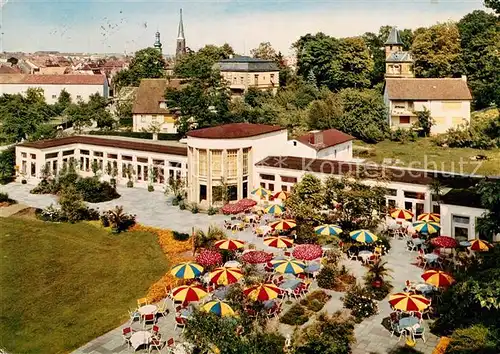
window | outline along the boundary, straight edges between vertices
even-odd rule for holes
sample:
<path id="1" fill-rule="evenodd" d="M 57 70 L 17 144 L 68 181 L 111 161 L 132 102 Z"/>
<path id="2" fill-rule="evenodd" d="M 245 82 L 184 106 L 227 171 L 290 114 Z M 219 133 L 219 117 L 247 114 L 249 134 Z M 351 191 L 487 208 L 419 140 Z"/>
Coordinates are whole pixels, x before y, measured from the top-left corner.
<path id="1" fill-rule="evenodd" d="M 462 224 L 469 225 L 470 219 L 469 217 L 459 216 L 453 215 L 453 219 L 452 217 L 453 223 L 457 223 Z"/>
<path id="2" fill-rule="evenodd" d="M 421 193 L 406 191 L 404 191 L 404 197 L 407 198 L 414 199 L 425 200 L 425 193 Z"/>
<path id="3" fill-rule="evenodd" d="M 36 154 L 30 154 L 30 158 L 32 159 L 36 159 Z"/>
<path id="4" fill-rule="evenodd" d="M 281 186 L 282 191 L 287 192 L 288 190 L 288 186 L 284 185 Z"/>
<path id="5" fill-rule="evenodd" d="M 81 99 L 83 97 L 81 95 L 77 95 L 76 97 L 77 99 Z"/>
<path id="6" fill-rule="evenodd" d="M 268 185 L 268 189 L 272 192 L 274 192 L 274 184 L 269 183 Z"/>
<path id="7" fill-rule="evenodd" d="M 275 75 L 274 74 L 270 74 L 270 79 L 273 83 Z"/>
<path id="8" fill-rule="evenodd" d="M 23 159 L 22 164 L 21 170 L 23 174 L 26 174 L 27 172 L 27 162 L 28 161 L 24 160 Z"/>
<path id="9" fill-rule="evenodd" d="M 280 176 L 281 177 L 281 181 L 283 182 L 290 183 L 297 183 L 297 179 L 296 177 Z"/>
<path id="10" fill-rule="evenodd" d="M 386 189 L 386 193 L 384 193 L 388 196 L 397 196 L 397 189 L 388 189 L 390 188 Z"/>
<path id="11" fill-rule="evenodd" d="M 103 157 L 103 152 L 95 152 L 92 154 L 96 157 Z"/>
<path id="12" fill-rule="evenodd" d="M 182 167 L 182 163 L 178 162 L 174 162 L 170 161 L 169 164 L 170 168 L 171 167 L 181 168 Z"/>
<path id="13" fill-rule="evenodd" d="M 259 75 L 257 74 L 255 74 L 254 77 L 254 85 L 256 85 L 257 87 L 259 79 Z"/>
<path id="14" fill-rule="evenodd" d="M 250 149 L 246 148 L 244 149 L 243 150 L 243 175 L 248 175 L 249 167 L 248 154 L 249 156 L 249 150 Z"/>
<path id="15" fill-rule="evenodd" d="M 67 150 L 62 152 L 62 156 L 66 156 L 75 154 L 74 153 L 74 150 Z"/>
<path id="16" fill-rule="evenodd" d="M 396 200 L 392 199 L 389 199 L 387 200 L 389 209 L 393 209 L 396 208 Z"/>
<path id="17" fill-rule="evenodd" d="M 21 155 L 23 158 L 27 158 L 27 153 L 26 152 L 22 152 Z"/>
<path id="18" fill-rule="evenodd" d="M 240 78 L 240 83 L 243 84 L 244 84 L 244 78 L 242 75 Z"/>
<path id="19" fill-rule="evenodd" d="M 230 201 L 234 201 L 238 199 L 238 190 L 236 185 L 229 185 L 227 189 L 228 191 L 228 196 Z"/>
<path id="20" fill-rule="evenodd" d="M 205 150 L 199 150 L 199 175 L 202 176 L 206 176 L 207 174 L 207 151 Z"/>
<path id="21" fill-rule="evenodd" d="M 45 159 L 57 158 L 58 157 L 58 153 L 56 151 L 55 153 L 51 153 L 45 154 Z"/>
<path id="22" fill-rule="evenodd" d="M 232 178 L 237 176 L 237 156 L 238 150 L 228 150 L 227 153 L 227 177 Z"/>
<path id="23" fill-rule="evenodd" d="M 207 199 L 207 186 L 205 185 L 200 185 L 200 189 L 199 200 L 202 201 Z"/>
<path id="24" fill-rule="evenodd" d="M 153 165 L 159 165 L 163 166 L 164 164 L 164 160 L 159 160 L 153 159 Z"/>
<path id="25" fill-rule="evenodd" d="M 275 179 L 275 175 L 264 174 L 260 174 L 260 178 L 263 180 L 269 180 L 274 181 Z"/>
<path id="26" fill-rule="evenodd" d="M 53 94 L 52 97 L 52 99 L 56 99 L 57 97 L 57 95 Z"/>
<path id="27" fill-rule="evenodd" d="M 297 141 L 293 141 L 293 146 L 297 146 Z"/>
<path id="28" fill-rule="evenodd" d="M 132 161 L 132 156 L 123 155 L 121 156 L 122 160 L 127 161 Z"/>
<path id="29" fill-rule="evenodd" d="M 217 178 L 222 176 L 222 150 L 212 150 L 211 153 L 211 163 L 212 177 L 213 177 Z"/>
<path id="30" fill-rule="evenodd" d="M 442 108 L 444 111 L 453 110 L 460 110 L 462 107 L 462 102 L 458 101 L 460 102 L 442 102 Z"/>
<path id="31" fill-rule="evenodd" d="M 36 177 L 36 164 L 35 162 L 31 162 L 31 175 L 32 177 Z"/>
<path id="32" fill-rule="evenodd" d="M 116 159 L 118 158 L 117 154 L 107 154 L 107 158 L 110 159 Z"/>
<path id="33" fill-rule="evenodd" d="M 80 150 L 80 154 L 83 155 L 90 155 L 90 154 L 89 150 Z"/>
<path id="34" fill-rule="evenodd" d="M 409 124 L 410 122 L 410 116 L 400 116 L 399 119 L 399 124 Z"/>
<path id="35" fill-rule="evenodd" d="M 148 163 L 148 158 L 142 157 L 137 157 L 137 162 L 144 163 Z"/>

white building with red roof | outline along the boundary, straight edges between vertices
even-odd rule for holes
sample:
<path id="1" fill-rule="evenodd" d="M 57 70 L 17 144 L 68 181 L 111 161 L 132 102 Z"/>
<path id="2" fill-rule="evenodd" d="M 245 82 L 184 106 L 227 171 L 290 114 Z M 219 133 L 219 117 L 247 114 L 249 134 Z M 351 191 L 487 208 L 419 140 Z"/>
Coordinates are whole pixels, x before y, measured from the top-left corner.
<path id="1" fill-rule="evenodd" d="M 74 103 L 79 100 L 87 101 L 92 94 L 98 93 L 102 96 L 107 98 L 109 94 L 109 90 L 108 81 L 105 75 L 43 75 L 21 74 L 4 74 L 0 76 L 0 95 L 7 94 L 25 94 L 29 88 L 39 88 L 43 89 L 46 101 L 49 105 L 57 102 L 59 95 L 64 88 L 71 96 Z"/>

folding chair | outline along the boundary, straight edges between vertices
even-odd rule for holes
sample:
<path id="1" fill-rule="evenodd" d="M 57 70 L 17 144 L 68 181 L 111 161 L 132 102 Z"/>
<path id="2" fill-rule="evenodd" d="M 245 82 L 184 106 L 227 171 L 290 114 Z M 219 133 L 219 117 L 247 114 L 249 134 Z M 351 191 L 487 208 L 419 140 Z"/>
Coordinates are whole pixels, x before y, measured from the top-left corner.
<path id="1" fill-rule="evenodd" d="M 149 299 L 145 297 L 146 298 L 141 298 L 137 300 L 137 303 L 138 307 L 141 307 L 149 304 Z"/>
<path id="2" fill-rule="evenodd" d="M 163 302 L 159 305 L 157 311 L 157 315 L 161 315 L 163 317 L 167 316 L 169 312 L 167 302 L 167 298 L 165 298 Z"/>
<path id="3" fill-rule="evenodd" d="M 149 346 L 148 353 L 152 353 L 150 352 L 154 349 L 161 353 L 162 348 L 166 345 L 166 342 L 158 339 L 154 339 L 154 338 L 150 340 Z"/>
<path id="4" fill-rule="evenodd" d="M 186 323 L 184 318 L 176 316 L 175 319 L 175 323 L 174 330 L 176 330 L 178 328 L 182 328 L 182 332 L 184 332 L 185 327 Z"/>
<path id="5" fill-rule="evenodd" d="M 134 324 L 132 323 L 136 320 L 141 321 L 141 314 L 135 310 L 128 310 L 130 319 L 130 324 Z"/>
<path id="6" fill-rule="evenodd" d="M 153 325 L 152 329 L 151 330 L 152 337 L 155 339 L 159 339 L 161 338 L 160 329 L 158 325 Z"/>
<path id="7" fill-rule="evenodd" d="M 126 343 L 128 347 L 131 347 L 132 345 L 130 341 L 130 339 L 133 333 L 133 331 L 131 327 L 126 327 L 122 329 L 122 337 L 124 341 L 125 345 Z"/>
<path id="8" fill-rule="evenodd" d="M 156 316 L 153 314 L 147 314 L 143 316 L 143 328 L 146 328 L 146 326 L 148 323 L 154 325 L 156 324 Z"/>
<path id="9" fill-rule="evenodd" d="M 425 335 L 425 329 L 421 324 L 418 328 L 413 331 L 413 334 L 416 339 L 418 337 L 422 338 L 422 339 L 424 343 L 426 342 Z"/>

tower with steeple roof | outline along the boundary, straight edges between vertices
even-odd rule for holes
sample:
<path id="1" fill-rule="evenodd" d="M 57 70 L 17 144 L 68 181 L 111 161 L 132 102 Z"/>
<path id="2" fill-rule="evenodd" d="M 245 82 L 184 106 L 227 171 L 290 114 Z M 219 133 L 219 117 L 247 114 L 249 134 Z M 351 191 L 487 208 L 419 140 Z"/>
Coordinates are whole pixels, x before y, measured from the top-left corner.
<path id="1" fill-rule="evenodd" d="M 185 54 L 186 54 L 186 42 L 184 34 L 184 30 L 182 14 L 182 9 L 180 9 L 180 18 L 178 30 L 178 34 L 176 42 L 176 59 L 178 59 Z"/>
<path id="2" fill-rule="evenodd" d="M 414 77 L 413 68 L 413 59 L 409 51 L 403 51 L 403 43 L 399 31 L 396 27 L 393 27 L 390 32 L 388 38 L 384 44 L 386 57 L 386 77 L 399 78 L 397 77 L 403 78 Z"/>
<path id="3" fill-rule="evenodd" d="M 162 44 L 160 40 L 160 33 L 158 30 L 155 34 L 155 39 L 154 48 L 156 48 L 160 53 L 161 55 L 162 51 Z"/>

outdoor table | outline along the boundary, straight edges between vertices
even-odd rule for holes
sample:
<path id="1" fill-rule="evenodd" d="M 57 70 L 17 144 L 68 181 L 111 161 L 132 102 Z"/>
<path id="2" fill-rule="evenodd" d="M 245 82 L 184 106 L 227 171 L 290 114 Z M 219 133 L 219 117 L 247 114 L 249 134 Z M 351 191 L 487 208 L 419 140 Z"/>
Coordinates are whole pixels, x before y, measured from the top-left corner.
<path id="1" fill-rule="evenodd" d="M 423 256 L 427 261 L 428 263 L 432 263 L 436 262 L 439 257 L 439 255 L 432 253 L 428 253 L 430 254 L 426 254 Z"/>
<path id="2" fill-rule="evenodd" d="M 373 255 L 373 252 L 366 250 L 358 252 L 358 256 L 362 259 L 364 263 Z"/>
<path id="3" fill-rule="evenodd" d="M 274 304 L 275 306 L 275 301 L 273 300 L 267 300 L 263 302 L 264 308 L 269 309 L 273 308 Z"/>
<path id="4" fill-rule="evenodd" d="M 289 280 L 288 280 L 279 285 L 280 288 L 285 289 L 295 290 L 301 283 L 301 281 L 297 279 L 291 279 Z"/>
<path id="5" fill-rule="evenodd" d="M 465 247 L 470 247 L 471 243 L 468 241 L 461 241 L 459 244 L 460 246 Z"/>
<path id="6" fill-rule="evenodd" d="M 415 285 L 415 289 L 425 295 L 432 293 L 434 291 L 434 287 L 432 285 L 424 283 L 420 283 L 420 284 Z"/>
<path id="7" fill-rule="evenodd" d="M 134 333 L 133 333 L 130 339 L 131 346 L 136 350 L 142 345 L 147 345 L 149 344 L 152 337 L 151 333 L 147 331 L 139 331 Z"/>
<path id="8" fill-rule="evenodd" d="M 400 319 L 399 322 L 399 326 L 401 330 L 406 329 L 412 331 L 419 327 L 419 321 L 417 317 L 412 316 L 410 317 L 405 317 Z"/>
<path id="9" fill-rule="evenodd" d="M 156 305 L 145 305 L 136 310 L 143 316 L 149 314 L 154 314 L 156 313 L 158 308 L 157 307 Z"/>
<path id="10" fill-rule="evenodd" d="M 222 287 L 220 288 L 215 290 L 213 294 L 214 297 L 219 299 L 221 300 L 225 299 L 226 296 L 229 288 L 227 287 Z"/>
<path id="11" fill-rule="evenodd" d="M 305 272 L 308 273 L 313 273 L 317 271 L 319 271 L 320 267 L 321 267 L 319 263 L 311 263 L 305 268 Z"/>
<path id="12" fill-rule="evenodd" d="M 323 246 L 322 245 L 322 250 L 326 252 L 327 251 L 329 251 L 335 249 L 335 246 L 331 244 Z"/>
<path id="13" fill-rule="evenodd" d="M 416 246 L 422 245 L 424 242 L 424 240 L 420 238 L 416 238 L 412 239 L 413 244 Z"/>
<path id="14" fill-rule="evenodd" d="M 224 265 L 226 267 L 240 267 L 241 265 L 241 263 L 237 261 L 233 261 L 235 260 L 231 261 L 227 261 Z"/>
<path id="15" fill-rule="evenodd" d="M 193 312 L 193 309 L 190 307 L 186 308 L 185 308 L 180 311 L 180 317 L 186 319 L 190 318 Z"/>

